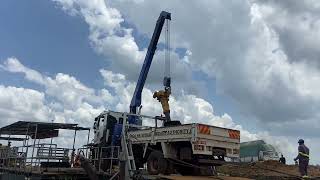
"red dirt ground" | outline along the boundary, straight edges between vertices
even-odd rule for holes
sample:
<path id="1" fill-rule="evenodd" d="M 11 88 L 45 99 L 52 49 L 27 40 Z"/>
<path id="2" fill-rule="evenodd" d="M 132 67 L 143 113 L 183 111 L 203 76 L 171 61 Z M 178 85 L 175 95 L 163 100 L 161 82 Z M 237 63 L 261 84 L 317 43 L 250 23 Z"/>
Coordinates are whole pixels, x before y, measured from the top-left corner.
<path id="1" fill-rule="evenodd" d="M 296 165 L 284 165 L 277 161 L 266 161 L 262 162 L 247 163 L 235 164 L 229 164 L 221 166 L 217 168 L 218 172 L 218 173 L 233 176 L 250 178 L 255 179 L 290 179 L 298 179 L 299 173 L 298 166 Z M 320 180 L 320 167 L 318 166 L 309 166 L 308 170 L 309 176 L 316 178 L 318 176 Z"/>

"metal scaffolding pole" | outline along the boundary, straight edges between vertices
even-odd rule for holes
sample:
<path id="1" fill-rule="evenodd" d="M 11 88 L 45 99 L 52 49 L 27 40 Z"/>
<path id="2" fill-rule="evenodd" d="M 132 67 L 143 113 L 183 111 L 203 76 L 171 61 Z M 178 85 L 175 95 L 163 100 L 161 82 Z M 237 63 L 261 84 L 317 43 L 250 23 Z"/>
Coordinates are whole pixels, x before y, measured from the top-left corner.
<path id="1" fill-rule="evenodd" d="M 89 144 L 90 134 L 90 128 L 88 131 L 87 142 L 87 146 Z M 86 156 L 88 159 L 88 148 L 86 148 Z"/>
<path id="2" fill-rule="evenodd" d="M 36 142 L 38 129 L 38 125 L 36 123 L 36 127 L 34 136 L 34 140 L 32 152 L 31 161 L 31 168 L 30 172 L 32 172 L 32 167 L 33 161 L 34 153 Z"/>
<path id="3" fill-rule="evenodd" d="M 29 126 L 30 126 L 28 123 L 26 134 L 25 133 L 26 140 L 26 144 L 25 142 L 26 149 L 25 153 L 24 157 L 25 155 L 25 159 L 24 162 L 25 160 L 24 169 L 24 173 L 26 170 L 26 166 L 28 154 L 29 139 L 28 135 L 29 133 Z"/>
<path id="4" fill-rule="evenodd" d="M 76 126 L 74 134 L 73 144 L 71 158 L 71 164 L 73 165 L 74 164 L 75 150 L 75 145 L 77 130 L 77 126 Z"/>

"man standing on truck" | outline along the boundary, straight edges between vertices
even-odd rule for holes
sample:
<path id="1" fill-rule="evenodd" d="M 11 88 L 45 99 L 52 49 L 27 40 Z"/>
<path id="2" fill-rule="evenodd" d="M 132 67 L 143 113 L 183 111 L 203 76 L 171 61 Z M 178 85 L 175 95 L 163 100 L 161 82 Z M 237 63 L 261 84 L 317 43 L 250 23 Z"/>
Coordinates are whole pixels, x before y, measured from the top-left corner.
<path id="1" fill-rule="evenodd" d="M 307 169 L 309 162 L 309 149 L 306 145 L 305 147 L 304 141 L 303 139 L 299 139 L 298 144 L 299 144 L 298 149 L 298 154 L 296 158 L 293 160 L 295 161 L 299 160 L 299 169 L 300 173 L 303 178 L 308 177 L 307 174 Z"/>

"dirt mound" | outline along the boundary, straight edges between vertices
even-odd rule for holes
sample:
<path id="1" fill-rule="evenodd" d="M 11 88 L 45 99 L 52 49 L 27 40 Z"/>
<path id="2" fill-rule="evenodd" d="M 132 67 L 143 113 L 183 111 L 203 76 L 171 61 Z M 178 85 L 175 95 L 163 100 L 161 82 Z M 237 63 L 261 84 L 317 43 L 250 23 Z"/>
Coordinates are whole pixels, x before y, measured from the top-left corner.
<path id="1" fill-rule="evenodd" d="M 285 165 L 277 161 L 260 161 L 262 162 L 246 163 L 238 163 L 228 164 L 221 166 L 217 168 L 218 173 L 224 174 L 232 176 L 244 177 L 256 179 L 296 179 L 300 176 L 299 172 L 298 167 L 297 165 Z M 316 166 L 309 166 L 308 172 L 311 177 L 320 177 L 320 167 Z"/>

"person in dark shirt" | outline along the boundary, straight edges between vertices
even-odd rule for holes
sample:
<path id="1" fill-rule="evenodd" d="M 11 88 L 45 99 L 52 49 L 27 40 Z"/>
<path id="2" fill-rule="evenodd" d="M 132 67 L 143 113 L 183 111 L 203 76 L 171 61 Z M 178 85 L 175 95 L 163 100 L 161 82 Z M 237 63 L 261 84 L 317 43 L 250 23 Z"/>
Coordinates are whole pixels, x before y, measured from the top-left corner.
<path id="1" fill-rule="evenodd" d="M 284 154 L 282 154 L 279 160 L 279 162 L 283 163 L 281 164 L 286 164 L 286 160 L 284 156 L 282 155 Z"/>
<path id="2" fill-rule="evenodd" d="M 296 158 L 293 160 L 295 161 L 299 160 L 299 170 L 302 177 L 308 177 L 307 172 L 307 170 L 309 162 L 309 148 L 304 144 L 304 140 L 302 139 L 301 139 L 297 142 L 299 143 L 298 150 L 298 154 Z"/>

